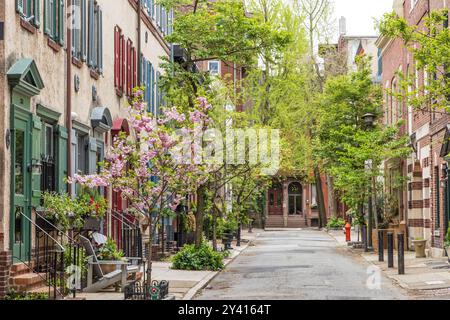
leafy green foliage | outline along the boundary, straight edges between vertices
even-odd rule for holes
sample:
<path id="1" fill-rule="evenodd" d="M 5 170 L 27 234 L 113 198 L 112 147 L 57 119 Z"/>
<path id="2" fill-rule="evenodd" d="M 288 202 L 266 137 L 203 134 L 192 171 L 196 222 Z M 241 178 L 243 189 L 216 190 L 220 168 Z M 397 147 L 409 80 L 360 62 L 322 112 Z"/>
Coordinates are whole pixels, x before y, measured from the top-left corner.
<path id="1" fill-rule="evenodd" d="M 49 300 L 49 298 L 48 293 L 30 293 L 22 294 L 15 292 L 10 292 L 10 293 L 6 295 L 4 299 L 7 300 Z"/>
<path id="2" fill-rule="evenodd" d="M 328 221 L 327 228 L 332 229 L 341 229 L 345 226 L 346 222 L 344 219 L 336 217 L 333 217 Z"/>
<path id="3" fill-rule="evenodd" d="M 399 134 L 399 128 L 401 124 L 385 127 L 378 121 L 371 128 L 366 125 L 364 118 L 364 114 L 371 113 L 379 118 L 381 114 L 382 99 L 381 90 L 378 86 L 372 83 L 371 74 L 367 60 L 361 60 L 357 71 L 348 75 L 344 75 L 328 79 L 320 103 L 318 122 L 315 128 L 314 155 L 318 161 L 322 162 L 325 170 L 333 179 L 333 183 L 343 202 L 356 211 L 364 202 L 371 186 L 372 180 L 382 175 L 381 166 L 384 160 L 401 158 L 409 153 L 407 145 L 407 137 Z"/>
<path id="4" fill-rule="evenodd" d="M 403 18 L 399 17 L 394 13 L 386 14 L 380 22 L 379 27 L 381 35 L 391 38 L 402 40 L 413 55 L 414 66 L 407 71 L 398 72 L 401 80 L 402 92 L 396 96 L 400 99 L 404 99 L 404 95 L 408 100 L 408 104 L 419 109 L 442 109 L 448 112 L 450 103 L 450 80 L 448 67 L 450 66 L 450 30 L 448 27 L 448 9 L 434 10 L 428 16 L 424 17 L 425 24 L 420 26 L 411 25 Z M 419 81 L 420 75 L 424 75 L 426 81 Z"/>
<path id="5" fill-rule="evenodd" d="M 185 245 L 172 259 L 173 264 L 171 268 L 178 270 L 207 270 L 216 271 L 224 269 L 224 253 L 214 251 L 206 242 L 203 242 L 199 248 L 196 248 L 195 245 Z"/>
<path id="6" fill-rule="evenodd" d="M 118 250 L 117 246 L 113 239 L 109 238 L 108 238 L 106 243 L 102 246 L 100 247 L 98 255 L 99 260 L 108 261 L 119 261 L 123 259 L 124 255 L 123 251 Z"/>
<path id="7" fill-rule="evenodd" d="M 45 209 L 45 216 L 50 219 L 58 223 L 65 231 L 73 228 L 79 229 L 83 226 L 85 219 L 90 217 L 97 218 L 101 218 L 105 215 L 107 208 L 107 204 L 106 199 L 95 191 L 84 188 L 82 192 L 74 199 L 67 194 L 45 193 L 43 195 L 43 205 Z"/>

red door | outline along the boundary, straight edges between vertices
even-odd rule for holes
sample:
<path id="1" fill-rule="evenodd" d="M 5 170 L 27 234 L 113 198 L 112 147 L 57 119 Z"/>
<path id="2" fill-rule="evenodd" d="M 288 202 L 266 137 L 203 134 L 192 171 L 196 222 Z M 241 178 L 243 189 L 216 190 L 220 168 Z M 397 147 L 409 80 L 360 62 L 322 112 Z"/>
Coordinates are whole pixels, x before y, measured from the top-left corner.
<path id="1" fill-rule="evenodd" d="M 282 188 L 273 188 L 268 190 L 269 211 L 269 215 L 283 215 L 283 192 Z"/>

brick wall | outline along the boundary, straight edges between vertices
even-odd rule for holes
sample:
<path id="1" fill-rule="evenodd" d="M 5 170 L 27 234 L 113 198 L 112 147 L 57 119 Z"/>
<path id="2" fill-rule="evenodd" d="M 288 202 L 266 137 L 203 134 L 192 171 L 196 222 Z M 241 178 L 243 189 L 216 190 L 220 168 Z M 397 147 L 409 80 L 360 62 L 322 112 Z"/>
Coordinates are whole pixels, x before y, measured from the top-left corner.
<path id="1" fill-rule="evenodd" d="M 12 263 L 11 253 L 8 251 L 2 251 L 4 252 L 0 252 L 0 299 L 1 299 L 7 294 L 9 287 L 9 279 L 10 267 Z"/>

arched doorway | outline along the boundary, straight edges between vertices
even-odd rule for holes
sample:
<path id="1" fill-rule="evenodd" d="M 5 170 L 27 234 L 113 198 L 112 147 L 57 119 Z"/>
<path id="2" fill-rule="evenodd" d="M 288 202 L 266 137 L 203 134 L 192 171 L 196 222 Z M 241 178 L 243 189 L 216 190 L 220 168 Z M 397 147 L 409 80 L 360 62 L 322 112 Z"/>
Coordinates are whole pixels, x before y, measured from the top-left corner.
<path id="1" fill-rule="evenodd" d="M 288 191 L 288 201 L 289 201 L 288 205 L 289 211 L 288 210 L 289 215 L 303 215 L 303 189 L 301 184 L 297 182 L 296 182 L 289 184 Z"/>

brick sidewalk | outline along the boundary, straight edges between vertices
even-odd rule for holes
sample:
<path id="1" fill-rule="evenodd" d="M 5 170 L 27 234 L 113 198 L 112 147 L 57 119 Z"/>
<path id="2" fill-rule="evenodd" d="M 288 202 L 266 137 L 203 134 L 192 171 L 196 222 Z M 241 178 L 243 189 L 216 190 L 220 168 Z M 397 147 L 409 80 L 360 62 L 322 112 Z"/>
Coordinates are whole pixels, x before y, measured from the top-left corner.
<path id="1" fill-rule="evenodd" d="M 362 250 L 348 247 L 345 238 L 343 231 L 328 231 L 328 234 L 334 238 L 340 246 L 344 247 L 356 254 L 358 254 L 368 262 L 380 268 L 385 275 L 403 288 L 409 290 L 427 290 L 450 289 L 450 267 L 447 258 L 415 258 L 415 253 L 410 251 L 405 252 L 405 275 L 398 275 L 397 251 L 394 252 L 394 268 L 387 268 L 387 251 L 385 251 L 384 258 L 384 262 L 378 262 L 378 253 L 366 253 Z M 352 231 L 352 240 L 357 238 L 357 234 Z"/>

